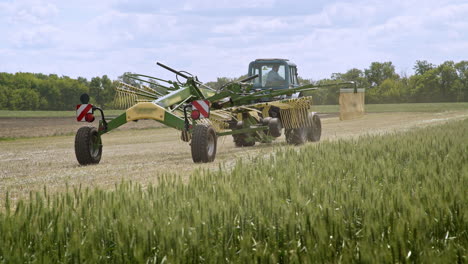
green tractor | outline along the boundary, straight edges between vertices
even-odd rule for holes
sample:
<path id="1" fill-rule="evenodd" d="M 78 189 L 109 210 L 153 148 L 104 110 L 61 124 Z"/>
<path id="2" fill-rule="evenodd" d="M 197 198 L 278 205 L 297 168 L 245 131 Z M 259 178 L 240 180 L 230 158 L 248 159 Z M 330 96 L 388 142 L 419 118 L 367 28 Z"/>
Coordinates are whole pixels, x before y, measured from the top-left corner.
<path id="1" fill-rule="evenodd" d="M 286 59 L 258 59 L 249 63 L 248 75 L 251 76 L 258 75 L 259 77 L 253 80 L 253 89 L 289 89 L 299 87 L 297 68 L 296 64 L 293 63 Z"/>
<path id="2" fill-rule="evenodd" d="M 274 138 L 282 136 L 283 128 L 287 143 L 299 145 L 309 141 L 315 142 L 320 140 L 321 134 L 321 124 L 320 117 L 314 112 L 309 112 L 309 108 L 311 104 L 311 97 L 305 98 L 309 106 L 303 105 L 292 107 L 296 103 L 300 104 L 305 100 L 287 100 L 288 106 L 280 105 L 278 101 L 290 99 L 297 99 L 302 97 L 301 91 L 313 90 L 317 88 L 307 88 L 308 86 L 301 87 L 298 80 L 297 65 L 286 59 L 274 58 L 258 59 L 249 63 L 248 76 L 259 76 L 252 80 L 252 89 L 256 91 L 297 91 L 293 93 L 286 93 L 276 96 L 269 96 L 260 98 L 255 101 L 257 108 L 263 112 L 268 112 L 266 119 L 262 122 L 269 125 L 270 130 L 268 134 Z M 246 135 L 234 136 L 234 141 L 237 146 L 246 146 L 238 143 L 236 139 Z M 252 145 L 257 141 L 263 142 L 254 137 L 250 137 L 250 141 Z M 262 104 L 262 102 L 266 103 L 270 102 L 270 104 Z M 290 123 L 293 121 L 297 122 L 294 124 Z"/>
<path id="3" fill-rule="evenodd" d="M 115 101 L 117 105 L 127 108 L 121 115 L 109 121 L 104 118 L 104 111 L 100 108 L 89 104 L 89 98 L 86 94 L 81 96 L 81 104 L 77 105 L 77 121 L 86 122 L 94 122 L 94 111 L 99 111 L 101 115 L 98 128 L 86 126 L 79 129 L 75 138 L 75 152 L 78 162 L 82 165 L 96 164 L 100 162 L 102 151 L 102 136 L 128 122 L 146 119 L 151 119 L 180 131 L 182 140 L 190 144 L 193 162 L 214 162 L 218 137 L 232 135 L 236 147 L 250 147 L 258 143 L 269 143 L 284 133 L 287 143 L 297 145 L 310 141 L 315 142 L 321 139 L 321 122 L 319 116 L 310 110 L 313 98 L 300 96 L 302 92 L 328 86 L 349 86 L 355 83 L 346 82 L 324 85 L 305 85 L 301 86 L 298 82 L 296 65 L 284 59 L 259 59 L 250 63 L 248 78 L 226 84 L 216 90 L 200 82 L 196 76 L 184 71 L 178 71 L 159 62 L 156 64 L 176 74 L 176 81 L 166 80 L 142 74 L 127 74 L 127 79 L 136 80 L 131 84 L 122 82 L 117 88 Z"/>

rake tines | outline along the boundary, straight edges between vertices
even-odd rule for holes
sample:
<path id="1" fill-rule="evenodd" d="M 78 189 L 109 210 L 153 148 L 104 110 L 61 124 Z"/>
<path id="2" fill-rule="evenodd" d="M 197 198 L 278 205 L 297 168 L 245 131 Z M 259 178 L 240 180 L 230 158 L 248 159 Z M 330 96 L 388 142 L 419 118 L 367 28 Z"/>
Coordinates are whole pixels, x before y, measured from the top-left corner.
<path id="1" fill-rule="evenodd" d="M 126 74 L 125 77 L 132 80 L 137 83 L 132 85 L 124 82 L 120 82 L 116 88 L 116 92 L 115 96 L 114 101 L 116 107 L 127 108 L 132 106 L 136 103 L 141 102 L 146 102 L 155 100 L 167 94 L 171 91 L 175 89 L 174 87 L 168 87 L 164 86 L 159 83 L 160 81 L 172 84 L 172 82 L 146 75 L 138 74 Z M 149 84 L 144 86 L 143 83 Z"/>
<path id="2" fill-rule="evenodd" d="M 127 108 L 132 106 L 136 103 L 140 101 L 151 101 L 159 98 L 162 94 L 147 86 L 143 86 L 143 88 L 136 87 L 122 82 L 116 87 L 116 92 L 115 96 L 114 101 L 116 107 Z"/>

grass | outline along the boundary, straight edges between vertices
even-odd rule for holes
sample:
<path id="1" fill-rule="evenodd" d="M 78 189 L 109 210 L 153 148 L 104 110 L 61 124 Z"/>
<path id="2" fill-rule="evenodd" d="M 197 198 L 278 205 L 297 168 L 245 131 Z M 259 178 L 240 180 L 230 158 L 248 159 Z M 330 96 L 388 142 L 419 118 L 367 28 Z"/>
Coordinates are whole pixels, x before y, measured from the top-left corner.
<path id="1" fill-rule="evenodd" d="M 467 261 L 468 229 L 468 199 L 465 192 L 468 181 L 468 119 L 444 125 L 384 136 L 369 136 L 351 141 L 324 142 L 297 148 L 287 148 L 265 158 L 256 158 L 247 163 L 238 160 L 233 170 L 197 171 L 186 184 L 173 175 L 161 176 L 159 185 L 144 188 L 140 185 L 126 182 L 117 185 L 113 191 L 77 188 L 61 194 L 51 195 L 45 191 L 31 194 L 29 201 L 20 201 L 14 207 L 6 198 L 4 211 L 0 215 L 0 262 L 10 263 L 29 262 L 91 262 L 118 263 L 122 262 L 177 263 L 185 262 L 288 263 L 358 262 L 369 263 L 410 262 L 433 263 L 462 263 Z"/>
<path id="2" fill-rule="evenodd" d="M 468 110 L 468 105 L 467 101 L 462 103 L 415 103 L 393 104 L 366 104 L 366 111 L 369 112 L 441 112 L 445 111 Z M 6 118 L 4 117 L 14 118 L 57 117 L 75 117 L 76 115 L 75 111 L 20 111 L 0 110 L 0 118 Z M 312 110 L 322 113 L 334 113 L 339 112 L 339 105 L 315 105 Z M 117 116 L 124 112 L 124 110 L 105 110 L 105 116 Z"/>

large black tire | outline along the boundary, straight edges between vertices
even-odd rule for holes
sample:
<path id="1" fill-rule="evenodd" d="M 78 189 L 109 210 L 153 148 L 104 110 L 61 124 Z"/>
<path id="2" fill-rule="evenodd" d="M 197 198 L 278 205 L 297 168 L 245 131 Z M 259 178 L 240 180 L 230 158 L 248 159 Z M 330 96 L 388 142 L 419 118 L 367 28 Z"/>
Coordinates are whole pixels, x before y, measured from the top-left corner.
<path id="1" fill-rule="evenodd" d="M 217 138 L 216 133 L 214 129 L 211 125 L 205 124 L 197 124 L 194 128 L 192 136 L 191 147 L 192 158 L 195 163 L 202 163 L 213 162 L 215 158 L 216 154 L 217 144 Z"/>
<path id="2" fill-rule="evenodd" d="M 307 137 L 308 141 L 315 142 L 316 142 L 320 141 L 321 135 L 321 122 L 320 118 L 317 114 L 309 113 L 308 117 L 311 125 L 307 129 Z"/>
<path id="3" fill-rule="evenodd" d="M 285 132 L 285 134 L 286 140 L 288 144 L 299 145 L 304 144 L 307 140 L 307 127 L 300 127 L 302 128 L 291 129 L 287 129 Z"/>
<path id="4" fill-rule="evenodd" d="M 95 127 L 84 126 L 84 127 L 79 128 L 76 134 L 75 139 L 75 154 L 79 164 L 84 165 L 97 164 L 100 162 L 102 154 L 102 143 L 100 135 Z"/>
<path id="5" fill-rule="evenodd" d="M 269 132 L 271 136 L 276 137 L 280 137 L 282 133 L 282 129 L 283 129 L 281 122 L 278 118 L 271 118 L 268 123 L 269 128 Z"/>

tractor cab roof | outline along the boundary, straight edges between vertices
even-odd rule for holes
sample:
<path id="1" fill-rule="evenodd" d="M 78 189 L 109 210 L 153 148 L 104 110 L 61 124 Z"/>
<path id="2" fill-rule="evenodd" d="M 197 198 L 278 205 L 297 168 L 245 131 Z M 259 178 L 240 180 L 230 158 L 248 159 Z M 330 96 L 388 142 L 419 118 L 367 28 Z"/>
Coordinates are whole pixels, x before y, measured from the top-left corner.
<path id="1" fill-rule="evenodd" d="M 253 62 L 256 63 L 283 63 L 281 64 L 286 63 L 290 66 L 295 66 L 297 65 L 291 62 L 287 59 L 277 58 L 260 58 L 262 59 L 257 59 Z"/>

